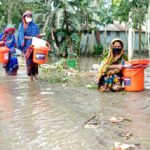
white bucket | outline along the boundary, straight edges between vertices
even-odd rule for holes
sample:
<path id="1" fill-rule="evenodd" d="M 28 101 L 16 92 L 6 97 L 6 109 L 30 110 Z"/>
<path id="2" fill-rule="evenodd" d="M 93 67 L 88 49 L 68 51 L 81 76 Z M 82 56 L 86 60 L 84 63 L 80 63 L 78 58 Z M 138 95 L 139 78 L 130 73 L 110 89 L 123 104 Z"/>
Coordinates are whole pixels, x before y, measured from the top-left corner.
<path id="1" fill-rule="evenodd" d="M 47 43 L 48 42 L 44 40 L 36 37 L 33 37 L 32 40 L 32 45 L 37 46 L 41 46 L 45 47 Z"/>

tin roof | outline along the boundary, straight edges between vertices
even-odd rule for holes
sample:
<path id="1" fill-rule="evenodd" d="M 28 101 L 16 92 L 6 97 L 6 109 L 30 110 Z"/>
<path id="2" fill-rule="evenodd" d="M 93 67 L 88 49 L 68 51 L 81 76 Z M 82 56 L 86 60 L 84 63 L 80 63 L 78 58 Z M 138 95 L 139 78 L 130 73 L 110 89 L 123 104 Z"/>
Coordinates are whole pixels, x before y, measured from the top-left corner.
<path id="1" fill-rule="evenodd" d="M 123 24 L 114 23 L 112 24 L 108 24 L 106 27 L 106 31 L 116 31 L 114 32 L 119 31 L 125 31 L 126 29 L 125 25 Z M 105 28 L 103 25 L 101 28 L 100 26 L 100 31 L 104 31 L 105 29 Z M 145 32 L 143 28 L 142 31 L 143 32 Z M 138 30 L 135 30 L 135 32 L 138 32 Z M 128 31 L 128 28 L 127 29 Z"/>
<path id="2" fill-rule="evenodd" d="M 113 23 L 115 24 L 108 24 L 106 27 L 107 32 L 108 31 L 125 31 L 125 26 L 121 25 L 123 24 L 119 24 Z M 105 27 L 103 27 L 100 29 L 100 31 L 104 31 L 105 29 Z"/>

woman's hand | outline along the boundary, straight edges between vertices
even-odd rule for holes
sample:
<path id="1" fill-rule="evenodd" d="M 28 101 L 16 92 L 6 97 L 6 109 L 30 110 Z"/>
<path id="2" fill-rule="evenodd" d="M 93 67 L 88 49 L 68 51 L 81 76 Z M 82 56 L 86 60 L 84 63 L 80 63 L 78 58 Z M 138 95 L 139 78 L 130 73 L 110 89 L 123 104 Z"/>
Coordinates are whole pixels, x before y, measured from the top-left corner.
<path id="1" fill-rule="evenodd" d="M 25 36 L 23 37 L 27 40 L 31 40 L 33 38 L 30 36 Z"/>
<path id="2" fill-rule="evenodd" d="M 4 41 L 0 41 L 0 46 L 3 46 L 5 44 Z"/>
<path id="3" fill-rule="evenodd" d="M 116 65 L 113 65 L 109 66 L 109 69 L 116 69 L 116 68 L 120 70 L 121 70 L 123 66 L 120 64 Z"/>
<path id="4" fill-rule="evenodd" d="M 45 33 L 42 33 L 37 35 L 38 38 L 43 38 L 41 37 L 45 36 L 47 35 Z"/>

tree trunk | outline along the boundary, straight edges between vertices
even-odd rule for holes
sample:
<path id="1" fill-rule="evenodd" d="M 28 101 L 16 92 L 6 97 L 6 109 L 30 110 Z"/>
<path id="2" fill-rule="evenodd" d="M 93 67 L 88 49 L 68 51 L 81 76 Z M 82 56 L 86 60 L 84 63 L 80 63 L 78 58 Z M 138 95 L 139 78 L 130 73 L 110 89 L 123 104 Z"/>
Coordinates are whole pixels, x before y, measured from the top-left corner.
<path id="1" fill-rule="evenodd" d="M 8 0 L 8 5 L 9 3 L 7 11 L 7 24 L 12 24 L 12 8 L 13 2 L 10 0 Z"/>
<path id="2" fill-rule="evenodd" d="M 127 47 L 126 48 L 125 45 L 127 46 L 128 45 L 128 29 L 127 22 L 125 22 L 125 35 L 126 37 L 124 42 L 124 49 L 127 49 Z"/>
<path id="3" fill-rule="evenodd" d="M 130 25 L 128 31 L 128 56 L 129 60 L 132 59 L 133 55 L 133 37 L 132 33 L 133 35 L 132 24 L 131 11 L 129 14 L 129 23 Z"/>
<path id="4" fill-rule="evenodd" d="M 141 49 L 142 39 L 142 28 L 140 23 L 139 32 L 139 53 L 141 53 Z"/>
<path id="5" fill-rule="evenodd" d="M 134 54 L 135 46 L 135 39 L 136 33 L 135 35 L 135 30 L 133 28 L 132 35 L 132 56 Z"/>
<path id="6" fill-rule="evenodd" d="M 86 56 L 88 52 L 87 53 L 88 45 L 89 37 L 89 33 L 87 33 L 86 36 L 85 48 L 84 53 L 85 51 L 85 56 Z"/>
<path id="7" fill-rule="evenodd" d="M 101 43 L 100 35 L 100 31 L 99 30 L 95 30 L 95 35 L 97 44 L 100 45 Z"/>
<path id="8" fill-rule="evenodd" d="M 53 43 L 53 47 L 57 56 L 58 54 L 59 56 L 60 52 L 58 45 L 57 47 L 56 40 L 54 34 L 54 30 L 52 28 L 51 30 L 51 36 Z"/>
<path id="9" fill-rule="evenodd" d="M 89 36 L 89 46 L 88 44 L 89 49 L 89 53 L 90 55 L 94 53 L 94 49 L 95 41 L 95 36 L 94 31 L 92 31 Z"/>
<path id="10" fill-rule="evenodd" d="M 150 21 L 150 0 L 149 0 L 148 13 L 148 38 L 147 36 L 148 40 L 148 45 L 149 57 L 150 59 L 150 39 L 149 41 L 150 37 L 150 23 L 149 25 Z"/>
<path id="11" fill-rule="evenodd" d="M 49 14 L 45 22 L 44 26 L 42 30 L 43 34 L 46 30 L 47 25 L 48 26 L 49 21 L 51 17 Z"/>
<path id="12" fill-rule="evenodd" d="M 78 45 L 79 49 L 77 52 L 77 55 L 80 56 L 81 54 L 81 42 L 82 36 L 82 32 L 81 30 L 78 34 L 80 38 L 80 41 Z"/>
<path id="13" fill-rule="evenodd" d="M 106 23 L 105 25 L 104 38 L 104 42 L 105 44 L 104 49 L 107 49 L 107 34 Z"/>

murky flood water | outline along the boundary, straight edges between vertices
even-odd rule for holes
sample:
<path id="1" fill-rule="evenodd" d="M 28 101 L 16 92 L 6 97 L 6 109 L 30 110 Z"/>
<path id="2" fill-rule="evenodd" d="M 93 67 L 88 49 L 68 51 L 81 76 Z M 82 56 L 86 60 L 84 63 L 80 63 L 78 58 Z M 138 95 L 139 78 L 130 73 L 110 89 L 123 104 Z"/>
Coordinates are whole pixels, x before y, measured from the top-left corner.
<path id="1" fill-rule="evenodd" d="M 150 126 L 149 122 L 150 118 L 150 90 L 147 89 L 143 91 L 137 92 L 99 93 L 96 89 L 89 89 L 84 86 L 76 86 L 59 83 L 54 84 L 46 82 L 40 80 L 32 83 L 28 81 L 28 78 L 24 67 L 20 67 L 19 74 L 15 77 L 5 76 L 4 72 L 1 68 L 0 93 L 0 150 L 111 150 L 115 142 L 136 144 L 139 147 L 136 149 L 146 150 L 150 150 Z M 81 69 L 90 69 L 92 64 L 97 62 L 97 60 L 88 58 L 82 60 L 84 64 Z M 121 117 L 125 120 L 114 124 L 109 119 L 114 116 L 115 117 Z M 84 126 L 88 121 L 93 120 L 91 118 L 95 118 L 95 122 L 94 126 Z"/>

